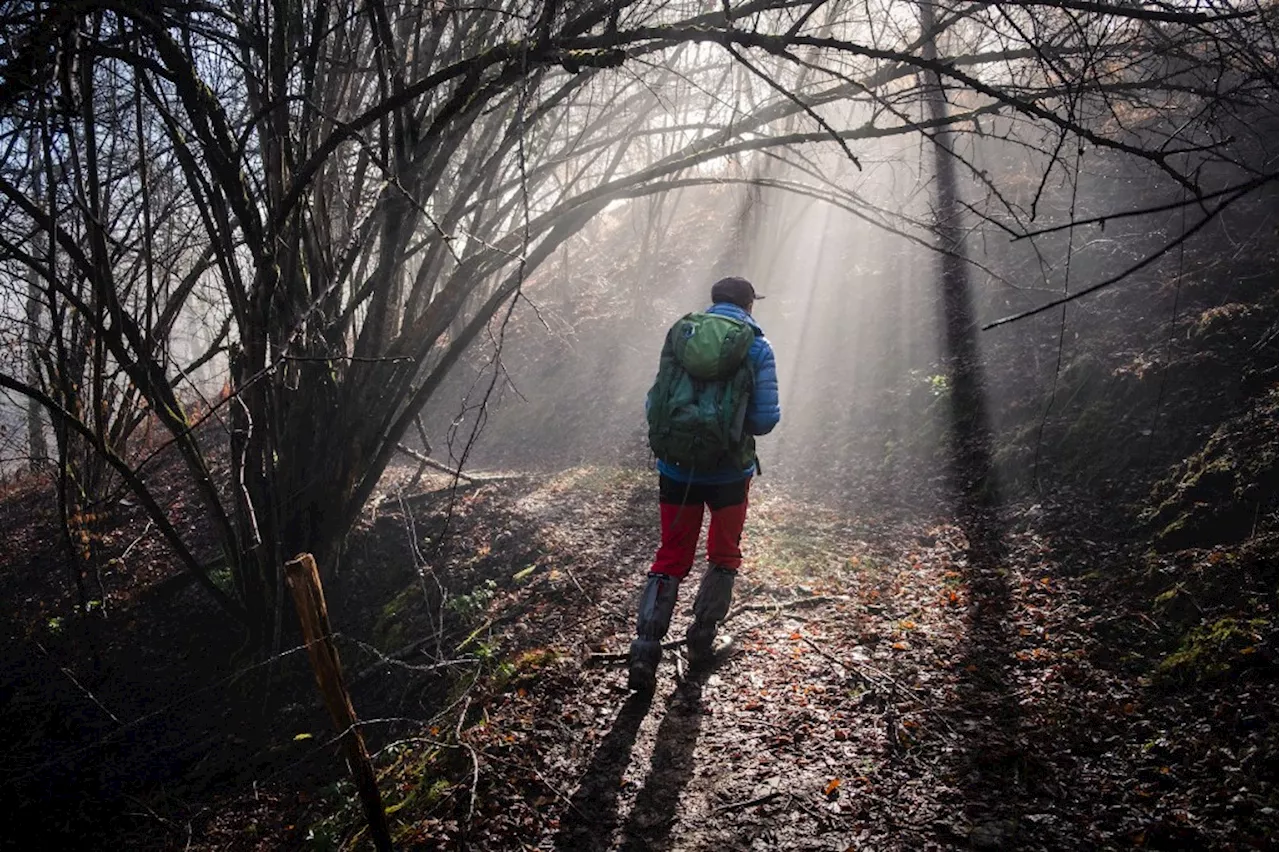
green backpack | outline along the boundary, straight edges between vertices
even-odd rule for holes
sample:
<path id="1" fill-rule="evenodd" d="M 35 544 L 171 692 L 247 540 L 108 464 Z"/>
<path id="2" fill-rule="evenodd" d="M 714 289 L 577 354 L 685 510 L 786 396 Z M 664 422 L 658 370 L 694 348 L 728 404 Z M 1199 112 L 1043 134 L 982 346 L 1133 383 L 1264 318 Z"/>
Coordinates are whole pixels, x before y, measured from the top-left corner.
<path id="1" fill-rule="evenodd" d="M 755 461 L 755 440 L 743 427 L 754 382 L 754 371 L 747 354 L 756 334 L 748 323 L 715 314 L 693 313 L 684 316 L 669 330 L 663 348 L 657 377 L 648 395 L 647 408 L 650 447 L 660 460 L 691 470 L 708 471 L 727 468 L 745 469 Z"/>

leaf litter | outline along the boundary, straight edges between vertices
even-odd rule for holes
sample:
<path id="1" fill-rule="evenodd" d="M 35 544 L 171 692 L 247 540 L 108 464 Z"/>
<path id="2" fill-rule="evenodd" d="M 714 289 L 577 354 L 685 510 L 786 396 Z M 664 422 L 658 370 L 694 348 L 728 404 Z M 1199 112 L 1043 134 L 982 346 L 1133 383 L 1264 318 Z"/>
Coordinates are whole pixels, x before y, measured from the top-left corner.
<path id="1" fill-rule="evenodd" d="M 846 520 L 822 507 L 795 503 L 761 482 L 745 535 L 746 565 L 728 630 L 735 642 L 709 672 L 689 673 L 679 647 L 666 653 L 653 698 L 627 694 L 623 669 L 593 661 L 594 650 L 625 651 L 657 524 L 648 481 L 638 476 L 595 491 L 556 487 L 553 496 L 534 490 L 519 503 L 553 532 L 562 568 L 586 578 L 590 606 L 579 606 L 567 580 L 556 583 L 559 605 L 538 609 L 525 634 L 556 646 L 558 658 L 518 691 L 491 696 L 482 723 L 465 734 L 480 763 L 473 824 L 435 837 L 420 848 L 638 849 L 942 849 L 1251 848 L 1274 841 L 1275 776 L 1231 769 L 1231 759 L 1246 751 L 1275 756 L 1274 713 L 1266 730 L 1214 729 L 1208 720 L 1230 696 L 1211 692 L 1164 695 L 1150 685 L 1150 651 L 1129 600 L 1080 566 L 1133 559 L 1120 543 L 1079 535 L 1091 519 L 1064 515 L 1052 533 L 1033 524 L 1007 523 L 998 564 L 975 565 L 967 533 L 949 518 L 883 516 Z M 682 636 L 693 589 L 688 583 L 669 638 Z M 1274 680 L 1252 685 L 1246 699 L 1274 698 Z"/>
<path id="2" fill-rule="evenodd" d="M 360 712 L 391 720 L 368 728 L 397 841 L 405 849 L 686 850 L 1274 848 L 1276 836 L 1276 735 L 1274 647 L 1239 646 L 1233 679 L 1160 680 L 1153 673 L 1177 643 L 1142 581 L 1145 552 L 1084 511 L 1060 507 L 1010 507 L 998 519 L 1000 548 L 992 555 L 970 549 L 976 534 L 949 517 L 892 512 L 853 515 L 794 499 L 763 478 L 755 489 L 744 542 L 746 562 L 726 631 L 734 638 L 708 671 L 689 672 L 680 646 L 666 652 L 653 696 L 628 694 L 623 669 L 600 656 L 625 651 L 658 526 L 651 472 L 585 468 L 553 476 L 504 480 L 475 489 L 453 509 L 452 547 L 430 570 L 456 587 L 451 612 L 468 616 L 447 644 L 476 664 L 422 683 L 415 634 L 392 633 L 410 650 L 401 669 L 343 650 L 351 671 L 363 671 Z M 297 773 L 277 772 L 248 790 L 204 788 L 195 807 L 151 794 L 147 805 L 189 849 L 364 848 L 358 815 L 342 785 L 300 793 Z M 323 751 L 319 725 L 286 714 L 281 738 Z M 388 501 L 364 533 L 381 548 L 404 524 Z M 669 640 L 683 636 L 697 574 L 685 586 Z M 414 509 L 424 530 L 440 506 L 420 500 Z M 395 557 L 376 549 L 366 557 L 375 566 Z M 1211 553 L 1175 557 L 1218 565 Z M 395 617 L 416 629 L 407 609 Z"/>

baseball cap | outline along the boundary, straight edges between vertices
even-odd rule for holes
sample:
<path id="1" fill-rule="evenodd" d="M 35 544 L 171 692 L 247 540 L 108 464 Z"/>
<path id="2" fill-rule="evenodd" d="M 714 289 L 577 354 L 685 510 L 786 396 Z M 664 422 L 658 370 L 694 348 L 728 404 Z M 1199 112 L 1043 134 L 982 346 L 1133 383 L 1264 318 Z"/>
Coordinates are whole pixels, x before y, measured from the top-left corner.
<path id="1" fill-rule="evenodd" d="M 725 277 L 714 283 L 711 289 L 711 298 L 714 303 L 729 302 L 745 308 L 755 301 L 766 297 L 757 293 L 751 283 L 742 277 Z"/>

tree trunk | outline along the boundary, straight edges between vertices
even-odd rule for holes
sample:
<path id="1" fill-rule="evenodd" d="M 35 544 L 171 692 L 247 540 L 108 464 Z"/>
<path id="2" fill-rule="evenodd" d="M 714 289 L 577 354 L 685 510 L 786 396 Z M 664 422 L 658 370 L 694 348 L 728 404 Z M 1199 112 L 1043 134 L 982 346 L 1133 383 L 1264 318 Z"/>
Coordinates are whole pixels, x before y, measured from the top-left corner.
<path id="1" fill-rule="evenodd" d="M 27 290 L 25 310 L 26 329 L 27 381 L 34 387 L 41 387 L 40 372 L 42 297 L 38 273 L 33 268 L 27 272 Z M 30 398 L 27 402 L 27 429 L 29 453 L 29 468 L 34 471 L 47 466 L 49 454 L 41 404 Z M 35 197 L 43 202 L 43 160 L 38 134 L 31 132 L 29 139 L 30 148 L 35 152 L 33 175 L 33 188 Z M 38 232 L 33 238 L 37 255 L 43 254 L 45 247 L 45 234 Z"/>
<path id="2" fill-rule="evenodd" d="M 41 292 L 35 280 L 36 273 L 32 272 L 28 282 L 26 303 L 27 365 L 27 380 L 30 385 L 40 387 L 40 355 Z M 49 457 L 47 437 L 45 430 L 42 406 L 34 400 L 28 399 L 26 407 L 26 418 L 29 468 L 34 471 L 47 468 Z"/>
<path id="3" fill-rule="evenodd" d="M 936 207 L 933 228 L 937 243 L 942 312 L 943 359 L 951 385 L 950 428 L 950 475 L 952 491 L 963 509 L 974 509 L 993 500 L 997 493 L 991 454 L 983 371 L 977 339 L 978 326 L 974 310 L 963 223 L 964 207 L 960 197 L 951 131 L 943 127 L 932 135 Z M 930 70 L 924 74 L 926 120 L 941 123 L 947 116 L 946 94 L 939 74 Z M 920 4 L 924 60 L 937 60 L 934 4 L 926 0 Z"/>

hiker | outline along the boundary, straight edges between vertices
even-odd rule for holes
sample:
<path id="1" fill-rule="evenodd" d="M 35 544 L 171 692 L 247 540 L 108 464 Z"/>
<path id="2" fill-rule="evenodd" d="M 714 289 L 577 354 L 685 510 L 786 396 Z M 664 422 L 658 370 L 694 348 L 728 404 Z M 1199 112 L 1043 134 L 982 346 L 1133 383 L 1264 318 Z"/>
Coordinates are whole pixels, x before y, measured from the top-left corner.
<path id="1" fill-rule="evenodd" d="M 747 510 L 749 485 L 759 468 L 754 437 L 771 432 L 781 417 L 774 351 L 751 314 L 756 300 L 762 298 L 744 277 L 726 277 L 711 286 L 712 305 L 705 312 L 686 315 L 671 328 L 663 345 L 657 377 L 646 400 L 650 445 L 658 459 L 661 541 L 640 599 L 636 638 L 630 647 L 628 687 L 635 691 L 650 691 L 656 686 L 656 671 L 677 598 L 679 585 L 693 567 L 705 508 L 711 509 L 707 546 L 708 564 L 693 603 L 693 621 L 686 634 L 690 666 L 704 666 L 711 659 L 717 624 L 728 614 L 734 581 L 742 561 L 740 543 Z"/>

